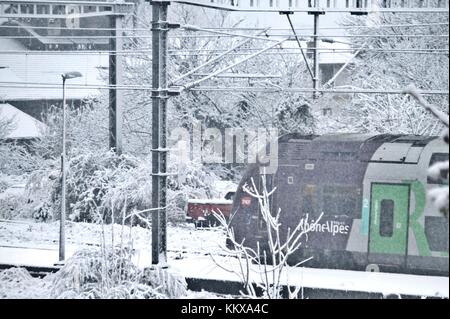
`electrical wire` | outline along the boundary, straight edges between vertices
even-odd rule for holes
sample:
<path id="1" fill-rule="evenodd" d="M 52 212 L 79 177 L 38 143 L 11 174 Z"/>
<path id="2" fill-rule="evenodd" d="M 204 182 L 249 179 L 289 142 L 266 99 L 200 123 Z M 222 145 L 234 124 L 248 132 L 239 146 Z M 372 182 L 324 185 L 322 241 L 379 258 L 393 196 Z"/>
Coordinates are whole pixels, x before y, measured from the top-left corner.
<path id="1" fill-rule="evenodd" d="M 138 50 L 89 50 L 39 51 L 35 50 L 31 51 L 27 50 L 6 50 L 0 51 L 0 55 L 17 54 L 29 56 L 46 56 L 50 55 L 67 56 L 85 55 L 90 56 L 114 55 L 133 56 L 148 56 L 152 53 L 152 49 L 140 49 Z M 386 49 L 366 48 L 362 51 L 370 52 L 391 53 L 418 54 L 426 54 L 449 55 L 449 49 Z M 170 56 L 208 56 L 221 53 L 227 50 L 224 49 L 172 49 L 168 51 Z M 311 47 L 306 49 L 309 51 L 313 51 L 317 50 L 323 53 L 334 53 L 338 54 L 343 53 L 351 53 L 358 49 L 356 48 L 319 48 Z M 276 48 L 276 47 L 267 52 L 263 52 L 262 54 L 292 54 L 296 55 L 300 53 L 298 48 Z M 248 48 L 250 49 L 239 50 L 235 53 L 230 53 L 229 56 L 235 56 L 251 54 L 254 51 L 260 50 L 263 48 Z M 277 50 L 277 52 L 272 51 Z"/>
<path id="2" fill-rule="evenodd" d="M 327 38 L 331 37 L 336 38 L 448 38 L 449 34 L 403 34 L 369 35 L 370 34 L 360 35 L 319 35 L 315 36 L 314 34 L 300 34 L 297 36 L 304 38 L 311 38 L 315 37 L 320 38 Z M 145 39 L 151 39 L 153 35 L 80 35 L 39 35 L 45 39 L 62 39 L 66 40 L 79 39 L 112 39 L 116 38 Z M 220 33 L 221 34 L 212 37 L 220 37 L 224 36 L 231 37 L 241 37 L 250 38 L 258 40 L 278 41 L 274 39 L 270 39 L 270 37 L 284 37 L 293 35 L 291 34 L 267 34 L 266 38 L 246 35 L 242 34 Z M 21 36 L 11 36 L 0 36 L 0 38 L 9 39 L 37 39 L 37 37 L 33 35 Z M 170 35 L 169 38 L 199 38 L 199 36 L 179 35 Z"/>
<path id="3" fill-rule="evenodd" d="M 289 88 L 267 87 L 220 87 L 205 86 L 199 87 L 190 88 L 189 91 L 211 91 L 222 92 L 226 91 L 243 92 L 256 92 L 267 93 L 280 92 L 303 93 L 322 92 L 320 93 L 353 94 L 359 93 L 372 94 L 405 94 L 403 89 L 393 89 L 389 90 L 383 89 L 320 89 L 316 90 L 312 88 Z M 75 89 L 104 89 L 127 90 L 153 90 L 152 86 L 138 85 L 117 85 L 81 84 L 66 84 L 66 88 Z M 61 85 L 53 83 L 23 82 L 0 82 L 0 87 L 9 88 L 35 88 L 48 89 L 61 88 Z M 449 95 L 449 90 L 424 90 L 419 92 L 424 95 Z"/>
<path id="4" fill-rule="evenodd" d="M 443 26 L 448 25 L 448 23 L 425 23 L 423 24 L 383 24 L 370 26 L 368 25 L 341 26 L 337 27 L 321 27 L 321 30 L 334 30 L 357 29 L 365 28 L 372 29 L 400 27 L 405 27 L 409 28 L 416 27 Z M 19 26 L 11 25 L 0 25 L 0 28 L 5 29 L 15 29 L 19 28 L 28 29 L 51 30 L 83 31 L 115 31 L 115 28 L 99 28 L 77 27 L 60 27 L 40 26 L 18 25 Z M 266 28 L 244 27 L 203 27 L 203 29 L 233 31 L 261 31 Z M 122 28 L 121 31 L 140 32 L 138 31 L 149 32 L 150 30 L 150 22 L 148 22 L 149 28 Z M 313 30 L 313 27 L 302 27 L 294 29 L 297 31 Z M 271 28 L 272 31 L 289 31 L 292 29 L 286 28 Z"/>

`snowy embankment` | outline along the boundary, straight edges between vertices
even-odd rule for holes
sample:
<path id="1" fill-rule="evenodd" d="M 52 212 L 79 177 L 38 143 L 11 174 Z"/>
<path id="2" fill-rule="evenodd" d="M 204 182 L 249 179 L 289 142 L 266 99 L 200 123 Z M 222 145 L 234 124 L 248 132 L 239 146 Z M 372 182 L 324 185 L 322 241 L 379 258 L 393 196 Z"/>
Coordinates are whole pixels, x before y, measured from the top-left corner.
<path id="1" fill-rule="evenodd" d="M 328 289 L 353 292 L 360 291 L 378 293 L 385 295 L 405 295 L 449 298 L 449 277 L 434 277 L 410 275 L 322 269 L 298 268 L 287 267 L 288 271 L 282 278 L 282 282 L 307 288 Z M 190 223 L 180 225 L 168 225 L 168 257 L 171 271 L 187 278 L 193 278 L 230 281 L 239 281 L 239 277 L 234 273 L 224 270 L 224 268 L 239 272 L 240 266 L 236 257 L 224 256 L 223 246 L 225 241 L 224 233 L 217 228 L 197 229 Z M 0 225 L 0 263 L 14 265 L 23 265 L 49 267 L 57 262 L 58 254 L 59 222 L 44 223 L 2 221 Z M 73 223 L 69 222 L 66 229 L 68 258 L 77 251 L 88 248 L 100 247 L 103 240 L 108 245 L 134 247 L 134 263 L 141 268 L 151 265 L 151 231 L 138 226 L 132 227 L 117 225 L 99 225 L 84 223 Z M 250 265 L 252 281 L 262 281 L 262 275 L 257 265 Z M 214 261 L 209 255 L 214 255 Z"/>
<path id="2" fill-rule="evenodd" d="M 281 278 L 281 283 L 285 285 L 287 282 L 291 286 L 297 286 L 308 288 L 344 291 L 359 292 L 366 292 L 380 294 L 385 296 L 394 295 L 422 296 L 427 297 L 449 298 L 449 277 L 438 277 L 413 275 L 340 270 L 330 269 L 319 269 L 296 267 L 286 267 L 287 271 L 286 270 Z M 171 266 L 184 276 L 191 278 L 231 281 L 238 281 L 240 277 L 236 274 L 228 271 L 229 270 L 239 272 L 240 267 L 239 262 L 236 258 L 224 257 L 219 256 L 214 258 L 214 262 L 210 257 L 200 256 L 172 261 Z M 250 274 L 251 282 L 264 282 L 264 275 L 261 271 L 263 268 L 253 264 L 250 267 Z M 270 271 L 270 265 L 266 267 Z"/>
<path id="3" fill-rule="evenodd" d="M 142 266 L 151 263 L 148 259 L 151 254 L 151 230 L 136 226 L 132 227 L 119 225 L 102 225 L 87 223 L 79 223 L 67 222 L 66 231 L 67 257 L 71 256 L 77 250 L 101 246 L 103 240 L 107 245 L 111 245 L 134 248 L 137 258 L 141 257 L 138 263 Z M 59 222 L 39 223 L 20 221 L 0 221 L 0 247 L 15 248 L 24 248 L 31 253 L 33 249 L 40 249 L 44 251 L 50 251 L 47 256 L 51 256 L 50 252 L 58 250 L 59 236 Z M 198 255 L 213 253 L 221 254 L 225 239 L 223 232 L 214 228 L 196 229 L 193 224 L 172 225 L 168 224 L 168 249 L 170 258 L 179 259 L 191 254 Z M 6 256 L 0 253 L 0 263 L 5 263 L 6 260 L 15 261 L 13 255 Z M 58 260 L 45 260 L 43 256 L 38 263 L 50 262 L 50 266 Z M 14 264 L 20 264 L 25 260 L 21 257 Z M 35 258 L 30 258 L 29 262 L 36 262 Z"/>
<path id="4" fill-rule="evenodd" d="M 168 273 L 158 272 L 148 277 L 144 268 L 151 264 L 151 231 L 138 226 L 134 227 L 115 225 L 101 225 L 68 222 L 66 230 L 66 264 L 61 270 L 42 279 L 32 278 L 25 269 L 11 268 L 0 272 L 0 298 L 168 298 L 217 298 L 216 295 L 205 292 L 194 292 L 186 290 L 184 278 L 170 268 Z M 30 221 L 0 221 L 0 264 L 20 266 L 51 267 L 58 261 L 59 222 L 45 223 L 37 223 Z M 185 224 L 177 226 L 169 225 L 168 231 L 169 261 L 195 255 L 204 255 L 211 251 L 220 251 L 219 242 L 224 240 L 222 233 L 216 229 L 195 229 L 194 225 Z M 115 256 L 111 255 L 113 247 L 120 248 L 132 249 L 131 263 L 138 266 L 125 266 L 126 260 L 121 258 L 122 253 L 118 252 Z M 123 278 L 123 271 L 132 279 Z M 103 272 L 104 267 L 109 270 L 106 276 Z M 93 277 L 96 284 L 90 283 Z"/>

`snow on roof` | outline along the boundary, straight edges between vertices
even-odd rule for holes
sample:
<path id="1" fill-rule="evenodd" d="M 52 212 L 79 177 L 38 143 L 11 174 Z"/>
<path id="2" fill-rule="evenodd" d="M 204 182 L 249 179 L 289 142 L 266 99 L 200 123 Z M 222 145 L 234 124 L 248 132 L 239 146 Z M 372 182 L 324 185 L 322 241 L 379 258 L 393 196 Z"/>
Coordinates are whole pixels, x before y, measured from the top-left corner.
<path id="1" fill-rule="evenodd" d="M 373 137 L 377 136 L 377 134 L 367 133 L 337 133 L 333 134 L 326 134 L 315 138 L 315 141 L 328 142 L 337 142 L 335 141 L 344 142 L 361 142 L 366 141 Z"/>
<path id="2" fill-rule="evenodd" d="M 39 121 L 9 104 L 0 104 L 0 118 L 9 120 L 13 120 L 12 131 L 5 137 L 8 139 L 18 139 L 35 138 L 41 136 L 42 131 L 45 130 L 45 124 Z"/>
<path id="3" fill-rule="evenodd" d="M 62 99 L 62 81 L 61 74 L 72 71 L 78 71 L 84 75 L 80 78 L 71 79 L 67 84 L 80 85 L 90 84 L 97 85 L 104 85 L 105 81 L 101 77 L 102 69 L 108 68 L 108 57 L 107 53 L 98 53 L 86 54 L 62 52 L 61 55 L 54 53 L 43 53 L 43 51 L 35 51 L 31 54 L 15 53 L 4 53 L 0 54 L 0 101 L 23 100 L 38 100 L 45 99 L 58 100 Z M 90 96 L 100 94 L 97 88 L 71 88 L 67 90 L 66 95 L 68 99 L 82 99 Z M 18 51 L 16 50 L 24 51 L 15 44 L 0 38 L 0 46 L 3 50 Z M 50 84 L 52 87 L 40 88 L 36 88 L 36 84 Z M 8 87 L 8 84 L 15 85 L 20 87 Z M 28 88 L 21 86 L 31 83 Z"/>
<path id="4" fill-rule="evenodd" d="M 232 200 L 228 200 L 220 198 L 218 199 L 188 199 L 188 203 L 193 204 L 199 204 L 226 205 L 230 205 L 234 202 Z"/>

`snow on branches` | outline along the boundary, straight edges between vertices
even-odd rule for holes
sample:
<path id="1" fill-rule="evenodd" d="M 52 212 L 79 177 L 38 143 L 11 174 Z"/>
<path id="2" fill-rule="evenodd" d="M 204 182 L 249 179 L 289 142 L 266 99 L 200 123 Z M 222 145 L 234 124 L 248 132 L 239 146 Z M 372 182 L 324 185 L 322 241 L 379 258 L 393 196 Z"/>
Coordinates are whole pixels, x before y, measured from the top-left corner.
<path id="1" fill-rule="evenodd" d="M 449 123 L 448 114 L 446 114 L 433 105 L 428 103 L 417 88 L 413 85 L 409 85 L 404 91 L 405 93 L 409 94 L 415 98 L 421 106 L 431 113 L 446 127 L 442 135 L 443 140 L 445 141 L 448 146 L 449 142 Z M 447 216 L 448 216 L 449 206 L 449 186 L 432 189 L 428 194 L 430 199 L 441 212 Z M 431 166 L 428 171 L 429 176 L 435 179 L 442 178 L 448 181 L 449 177 L 449 160 L 442 162 L 438 162 Z"/>

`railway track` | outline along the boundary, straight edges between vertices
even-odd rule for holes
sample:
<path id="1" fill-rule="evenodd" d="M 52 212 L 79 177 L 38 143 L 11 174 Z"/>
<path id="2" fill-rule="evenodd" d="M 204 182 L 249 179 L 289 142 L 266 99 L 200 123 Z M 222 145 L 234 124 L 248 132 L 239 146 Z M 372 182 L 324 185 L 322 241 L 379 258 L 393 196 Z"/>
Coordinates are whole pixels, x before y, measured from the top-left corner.
<path id="1" fill-rule="evenodd" d="M 31 276 L 35 277 L 42 278 L 48 275 L 48 274 L 55 273 L 61 268 L 57 266 L 51 267 L 30 266 L 19 265 L 7 264 L 0 264 L 0 271 L 3 270 L 13 268 L 23 268 L 25 269 L 29 272 Z"/>

